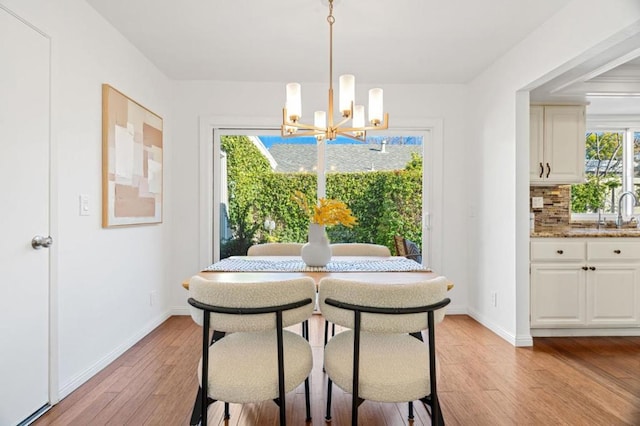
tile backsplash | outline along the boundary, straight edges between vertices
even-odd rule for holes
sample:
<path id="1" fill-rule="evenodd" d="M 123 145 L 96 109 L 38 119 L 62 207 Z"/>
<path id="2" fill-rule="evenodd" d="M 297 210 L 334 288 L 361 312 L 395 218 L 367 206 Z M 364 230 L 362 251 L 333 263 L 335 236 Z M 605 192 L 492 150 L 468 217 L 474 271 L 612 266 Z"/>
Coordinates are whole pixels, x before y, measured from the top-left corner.
<path id="1" fill-rule="evenodd" d="M 535 227 L 536 231 L 550 230 L 561 227 L 566 227 L 570 225 L 571 185 L 558 185 L 556 186 L 530 186 L 530 212 L 535 213 Z M 543 197 L 544 207 L 541 209 L 533 209 L 531 205 L 531 197 Z"/>

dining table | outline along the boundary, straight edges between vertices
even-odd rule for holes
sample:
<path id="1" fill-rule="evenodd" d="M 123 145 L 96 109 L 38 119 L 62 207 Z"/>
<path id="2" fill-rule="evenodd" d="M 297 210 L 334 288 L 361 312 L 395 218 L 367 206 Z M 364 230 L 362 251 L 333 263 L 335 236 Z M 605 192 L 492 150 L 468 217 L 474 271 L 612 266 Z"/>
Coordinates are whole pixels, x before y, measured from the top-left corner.
<path id="1" fill-rule="evenodd" d="M 309 266 L 305 264 L 300 256 L 234 256 L 220 260 L 199 271 L 197 275 L 215 282 L 244 282 L 279 281 L 303 277 L 313 277 L 317 287 L 322 278 L 326 277 L 364 281 L 386 285 L 403 284 L 436 278 L 441 276 L 430 268 L 402 256 L 334 256 L 326 266 Z M 191 276 L 182 282 L 182 286 L 188 290 Z M 453 283 L 448 282 L 448 290 L 453 289 Z"/>

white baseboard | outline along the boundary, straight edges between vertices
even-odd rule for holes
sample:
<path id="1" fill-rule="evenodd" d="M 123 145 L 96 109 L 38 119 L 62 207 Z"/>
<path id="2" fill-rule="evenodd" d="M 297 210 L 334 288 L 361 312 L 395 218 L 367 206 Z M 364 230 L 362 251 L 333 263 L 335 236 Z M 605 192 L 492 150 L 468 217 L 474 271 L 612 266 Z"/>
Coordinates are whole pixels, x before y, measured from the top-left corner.
<path id="1" fill-rule="evenodd" d="M 174 306 L 174 307 L 170 309 L 171 315 L 180 316 L 187 316 L 191 315 L 190 311 L 188 306 Z"/>
<path id="2" fill-rule="evenodd" d="M 171 312 L 167 311 L 147 323 L 143 328 L 97 362 L 87 369 L 79 374 L 71 380 L 60 387 L 59 392 L 59 400 L 67 396 L 98 373 L 116 359 L 138 342 L 144 337 L 165 321 L 171 316 Z"/>
<path id="3" fill-rule="evenodd" d="M 446 314 L 449 315 L 464 315 L 468 314 L 467 308 L 462 306 L 456 305 L 450 305 L 446 307 Z"/>
<path id="4" fill-rule="evenodd" d="M 532 335 L 526 335 L 522 336 L 518 335 L 515 340 L 515 346 L 518 347 L 529 347 L 533 346 L 533 340 Z"/>
<path id="5" fill-rule="evenodd" d="M 509 332 L 494 322 L 474 310 L 469 308 L 468 311 L 468 315 L 493 332 L 514 346 L 521 347 L 533 346 L 533 340 L 531 335 L 527 335 L 517 336 L 510 332 Z"/>

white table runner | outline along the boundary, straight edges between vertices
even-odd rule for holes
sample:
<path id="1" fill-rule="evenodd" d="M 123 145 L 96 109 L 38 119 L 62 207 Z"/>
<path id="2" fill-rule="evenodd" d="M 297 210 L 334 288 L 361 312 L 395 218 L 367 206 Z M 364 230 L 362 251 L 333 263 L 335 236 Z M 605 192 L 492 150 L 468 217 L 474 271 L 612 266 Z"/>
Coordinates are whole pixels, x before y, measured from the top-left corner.
<path id="1" fill-rule="evenodd" d="M 334 257 L 325 267 L 314 267 L 308 266 L 300 259 L 281 259 L 267 260 L 263 258 L 257 259 L 253 259 L 245 257 L 233 257 L 224 259 L 205 268 L 202 272 L 213 271 L 240 272 L 256 272 L 260 271 L 265 272 L 395 272 L 418 271 L 430 271 L 430 268 L 426 268 L 414 261 L 403 257 L 391 257 L 387 259 L 375 258 L 370 260 L 366 259 L 342 259 Z"/>

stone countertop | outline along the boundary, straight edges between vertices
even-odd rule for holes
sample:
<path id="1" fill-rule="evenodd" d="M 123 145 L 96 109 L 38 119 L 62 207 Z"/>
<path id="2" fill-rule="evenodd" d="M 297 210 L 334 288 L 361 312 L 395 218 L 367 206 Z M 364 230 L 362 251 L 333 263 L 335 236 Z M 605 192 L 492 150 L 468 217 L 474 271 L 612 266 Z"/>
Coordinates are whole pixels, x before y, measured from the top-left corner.
<path id="1" fill-rule="evenodd" d="M 595 227 L 591 228 L 577 227 L 572 227 L 563 227 L 553 228 L 536 231 L 530 233 L 530 238 L 563 238 L 567 237 L 576 238 L 595 238 L 613 238 L 640 237 L 640 229 L 634 227 L 632 228 L 626 227 L 628 228 L 603 227 L 599 229 Z"/>

